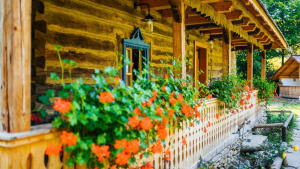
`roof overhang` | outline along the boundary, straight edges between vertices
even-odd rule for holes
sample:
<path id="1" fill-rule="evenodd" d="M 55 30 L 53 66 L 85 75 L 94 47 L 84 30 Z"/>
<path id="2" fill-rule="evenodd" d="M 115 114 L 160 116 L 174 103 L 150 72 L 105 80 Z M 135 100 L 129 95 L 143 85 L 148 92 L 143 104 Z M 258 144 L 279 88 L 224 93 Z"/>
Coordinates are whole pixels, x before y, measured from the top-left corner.
<path id="1" fill-rule="evenodd" d="M 291 56 L 280 69 L 278 69 L 272 78 L 274 80 L 282 78 L 299 78 L 299 74 L 300 60 L 300 56 Z"/>

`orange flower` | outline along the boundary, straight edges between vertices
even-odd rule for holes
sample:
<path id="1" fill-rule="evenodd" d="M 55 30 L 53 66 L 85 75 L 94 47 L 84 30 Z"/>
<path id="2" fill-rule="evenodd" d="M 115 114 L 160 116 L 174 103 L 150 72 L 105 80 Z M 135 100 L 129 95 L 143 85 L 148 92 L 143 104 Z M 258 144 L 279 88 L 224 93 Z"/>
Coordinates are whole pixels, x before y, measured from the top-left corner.
<path id="1" fill-rule="evenodd" d="M 134 115 L 138 115 L 141 116 L 141 109 L 140 111 L 139 107 L 136 107 L 133 112 L 136 114 Z"/>
<path id="2" fill-rule="evenodd" d="M 187 104 L 185 101 L 182 106 L 182 110 L 181 108 L 182 113 L 186 115 L 187 118 L 189 118 L 193 113 L 191 106 L 187 105 Z"/>
<path id="3" fill-rule="evenodd" d="M 240 102 L 241 107 L 244 103 L 244 101 L 242 99 Z"/>
<path id="4" fill-rule="evenodd" d="M 92 144 L 92 149 L 91 149 L 94 154 L 98 157 L 98 161 L 103 161 L 104 159 L 108 159 L 110 155 L 110 151 L 107 150 L 109 150 L 109 146 L 105 145 L 107 146 L 98 146 L 94 144 Z"/>
<path id="5" fill-rule="evenodd" d="M 151 162 L 147 162 L 146 165 L 142 166 L 141 169 L 153 169 L 152 163 Z"/>
<path id="6" fill-rule="evenodd" d="M 182 139 L 182 143 L 184 146 L 187 145 L 186 138 L 184 136 Z"/>
<path id="7" fill-rule="evenodd" d="M 168 124 L 168 119 L 164 116 L 162 120 L 162 121 L 164 124 Z"/>
<path id="8" fill-rule="evenodd" d="M 183 100 L 184 98 L 182 94 L 178 94 L 177 98 L 180 103 L 183 103 Z"/>
<path id="9" fill-rule="evenodd" d="M 277 99 L 279 97 L 277 93 L 276 94 Z"/>
<path id="10" fill-rule="evenodd" d="M 202 116 L 201 119 L 200 119 L 203 124 L 204 119 Z"/>
<path id="11" fill-rule="evenodd" d="M 158 135 L 160 139 L 165 140 L 166 139 L 168 135 L 167 128 L 165 125 L 160 125 L 158 126 L 157 135 Z"/>
<path id="12" fill-rule="evenodd" d="M 195 108 L 194 106 L 195 116 L 197 118 L 201 116 L 200 110 L 199 112 L 198 108 L 200 108 L 196 106 Z"/>
<path id="13" fill-rule="evenodd" d="M 207 97 L 207 99 L 212 99 L 212 94 L 209 94 Z"/>
<path id="14" fill-rule="evenodd" d="M 113 83 L 117 85 L 120 84 L 120 78 L 119 77 L 115 77 Z"/>
<path id="15" fill-rule="evenodd" d="M 168 112 L 168 116 L 172 119 L 174 114 L 174 110 L 170 109 Z"/>
<path id="16" fill-rule="evenodd" d="M 124 165 L 128 163 L 131 156 L 131 154 L 125 153 L 127 152 L 123 151 L 115 156 L 118 157 L 116 159 L 116 163 L 120 165 Z"/>
<path id="17" fill-rule="evenodd" d="M 127 140 L 125 139 L 121 139 L 123 140 L 116 140 L 114 146 L 114 148 L 118 149 L 123 148 L 126 146 Z"/>
<path id="18" fill-rule="evenodd" d="M 58 156 L 59 154 L 62 150 L 62 145 L 60 144 L 48 144 L 46 148 L 45 154 L 47 155 L 51 155 Z"/>
<path id="19" fill-rule="evenodd" d="M 77 143 L 77 138 L 76 134 L 74 137 L 72 132 L 70 133 L 69 133 L 65 131 L 63 131 L 62 135 L 60 137 L 62 141 L 62 145 L 66 145 L 70 146 L 78 144 Z"/>
<path id="20" fill-rule="evenodd" d="M 211 125 L 210 121 L 208 121 L 208 127 L 212 126 Z"/>
<path id="21" fill-rule="evenodd" d="M 164 91 L 166 91 L 166 86 L 162 86 L 161 90 Z"/>
<path id="22" fill-rule="evenodd" d="M 167 80 L 168 79 L 168 75 L 166 73 L 165 75 L 165 79 Z"/>
<path id="23" fill-rule="evenodd" d="M 279 82 L 278 84 L 279 88 L 281 85 Z"/>
<path id="24" fill-rule="evenodd" d="M 233 95 L 231 97 L 232 99 L 236 99 L 234 98 L 237 96 Z"/>
<path id="25" fill-rule="evenodd" d="M 156 100 L 157 96 L 157 94 L 158 94 L 156 90 L 153 90 L 153 100 Z"/>
<path id="26" fill-rule="evenodd" d="M 204 127 L 204 133 L 208 132 L 207 131 L 206 127 Z"/>
<path id="27" fill-rule="evenodd" d="M 55 100 L 53 107 L 54 110 L 59 112 L 60 113 L 66 113 L 70 111 L 71 109 L 71 102 L 60 98 L 59 98 Z"/>
<path id="28" fill-rule="evenodd" d="M 149 116 L 148 116 L 144 118 L 143 118 L 141 122 L 140 126 L 142 129 L 143 130 L 151 130 L 152 126 L 152 122 Z"/>
<path id="29" fill-rule="evenodd" d="M 128 153 L 134 153 L 134 154 L 138 152 L 139 150 L 139 146 L 140 146 L 138 141 L 139 140 L 135 139 L 129 142 L 127 142 L 127 144 L 125 148 L 125 152 Z"/>
<path id="30" fill-rule="evenodd" d="M 216 116 L 217 119 L 219 119 L 219 113 L 217 113 Z"/>
<path id="31" fill-rule="evenodd" d="M 134 115 L 136 116 L 130 117 L 127 119 L 129 120 L 127 124 L 130 126 L 132 127 L 130 128 L 134 128 L 138 126 L 139 126 L 140 122 L 140 118 L 139 120 L 138 115 Z"/>
<path id="32" fill-rule="evenodd" d="M 151 151 L 154 153 L 161 153 L 163 149 L 163 147 L 160 141 L 158 140 L 157 139 L 156 144 L 153 145 Z"/>
<path id="33" fill-rule="evenodd" d="M 160 107 L 156 107 L 156 113 L 161 116 L 163 115 L 163 109 Z"/>
<path id="34" fill-rule="evenodd" d="M 186 83 L 184 82 L 182 82 L 182 86 L 185 87 L 186 85 Z"/>
<path id="35" fill-rule="evenodd" d="M 169 147 L 166 151 L 165 155 L 165 159 L 166 161 L 170 161 L 171 159 L 171 152 Z"/>
<path id="36" fill-rule="evenodd" d="M 112 94 L 113 93 L 107 92 L 100 92 L 99 101 L 103 104 L 107 102 L 110 103 L 115 100 Z"/>
<path id="37" fill-rule="evenodd" d="M 176 100 L 172 95 L 169 99 L 169 102 L 173 105 L 177 104 L 176 103 Z"/>

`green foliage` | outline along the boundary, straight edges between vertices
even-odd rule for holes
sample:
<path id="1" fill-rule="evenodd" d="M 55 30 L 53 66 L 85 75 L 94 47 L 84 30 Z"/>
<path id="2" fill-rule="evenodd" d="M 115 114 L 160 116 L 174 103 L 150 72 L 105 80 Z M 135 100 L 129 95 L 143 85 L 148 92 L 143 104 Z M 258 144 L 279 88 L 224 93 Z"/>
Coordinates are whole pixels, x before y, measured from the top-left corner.
<path id="1" fill-rule="evenodd" d="M 258 96 L 260 100 L 265 101 L 267 102 L 274 101 L 274 93 L 276 93 L 277 84 L 275 82 L 267 81 L 269 80 L 254 79 L 254 83 L 253 81 L 254 86 L 258 91 Z"/>
<path id="2" fill-rule="evenodd" d="M 229 74 L 231 75 L 222 75 L 221 79 L 216 81 L 212 82 L 209 88 L 212 92 L 220 101 L 224 102 L 226 108 L 228 108 L 230 110 L 235 110 L 241 107 L 240 106 L 239 104 L 242 97 L 242 93 L 246 91 L 247 87 L 245 89 L 246 83 L 246 81 L 241 79 L 241 77 L 234 74 Z"/>

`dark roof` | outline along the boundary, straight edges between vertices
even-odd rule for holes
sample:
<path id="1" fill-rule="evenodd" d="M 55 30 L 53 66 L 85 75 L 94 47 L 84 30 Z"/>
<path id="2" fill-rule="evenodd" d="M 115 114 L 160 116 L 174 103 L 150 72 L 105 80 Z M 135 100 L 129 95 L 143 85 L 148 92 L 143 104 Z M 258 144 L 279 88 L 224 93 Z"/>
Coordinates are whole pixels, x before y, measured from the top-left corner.
<path id="1" fill-rule="evenodd" d="M 272 78 L 273 79 L 275 80 L 281 77 L 286 78 L 299 78 L 299 72 L 300 60 L 300 56 L 298 55 L 294 55 L 289 58 L 280 69 L 278 69 Z"/>

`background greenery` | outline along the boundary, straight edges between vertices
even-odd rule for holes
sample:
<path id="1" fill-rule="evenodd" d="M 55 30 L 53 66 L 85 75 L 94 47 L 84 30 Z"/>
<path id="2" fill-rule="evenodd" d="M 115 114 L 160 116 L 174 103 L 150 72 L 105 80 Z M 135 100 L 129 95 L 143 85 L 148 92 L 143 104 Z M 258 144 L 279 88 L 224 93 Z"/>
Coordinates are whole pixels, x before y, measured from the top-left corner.
<path id="1" fill-rule="evenodd" d="M 282 57 L 286 58 L 292 55 L 300 55 L 300 19 L 299 21 L 300 15 L 300 0 L 262 0 L 273 19 L 285 37 L 289 45 L 288 50 L 277 49 L 267 50 L 267 77 L 271 77 L 275 72 L 282 64 Z M 238 73 L 242 74 L 244 78 L 246 77 L 247 67 L 247 51 L 239 51 L 237 54 L 237 65 Z M 259 51 L 254 51 L 254 76 L 260 77 L 261 67 L 261 57 Z"/>

